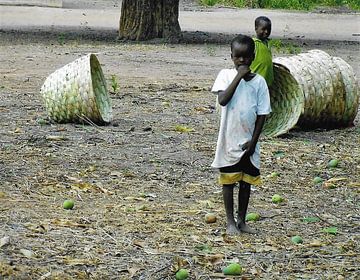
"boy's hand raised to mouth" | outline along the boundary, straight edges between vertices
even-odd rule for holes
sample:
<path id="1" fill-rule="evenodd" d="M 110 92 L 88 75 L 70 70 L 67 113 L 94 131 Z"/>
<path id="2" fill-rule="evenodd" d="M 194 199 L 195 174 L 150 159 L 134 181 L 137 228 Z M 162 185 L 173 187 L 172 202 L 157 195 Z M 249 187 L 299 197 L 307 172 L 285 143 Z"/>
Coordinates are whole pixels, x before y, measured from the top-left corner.
<path id="1" fill-rule="evenodd" d="M 240 77 L 245 77 L 247 74 L 251 72 L 251 71 L 248 65 L 242 64 L 243 65 L 239 65 L 237 69 L 238 73 L 238 75 L 242 76 Z"/>

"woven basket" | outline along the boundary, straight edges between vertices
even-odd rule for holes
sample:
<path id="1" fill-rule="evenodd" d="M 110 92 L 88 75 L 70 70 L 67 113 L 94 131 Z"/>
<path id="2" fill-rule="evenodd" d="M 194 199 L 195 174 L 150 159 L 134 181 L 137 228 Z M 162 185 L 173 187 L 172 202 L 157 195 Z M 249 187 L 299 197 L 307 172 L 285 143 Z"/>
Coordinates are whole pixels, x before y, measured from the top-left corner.
<path id="1" fill-rule="evenodd" d="M 274 81 L 270 89 L 270 97 L 272 112 L 267 119 L 264 126 L 263 134 L 269 137 L 274 137 L 285 133 L 295 126 L 299 118 L 303 111 L 304 105 L 304 96 L 301 88 L 287 68 L 279 64 L 274 64 Z"/>
<path id="2" fill-rule="evenodd" d="M 318 50 L 313 50 L 298 55 L 287 57 L 279 57 L 274 59 L 274 69 L 275 83 L 270 87 L 271 103 L 273 112 L 265 123 L 264 134 L 268 136 L 276 136 L 284 133 L 296 125 L 306 128 L 322 127 L 326 128 L 341 127 L 351 125 L 356 116 L 359 105 L 359 98 L 360 90 L 353 69 L 343 59 L 336 57 L 332 57 L 325 52 Z M 302 92 L 303 98 L 298 95 Z"/>
<path id="3" fill-rule="evenodd" d="M 75 123 L 88 123 L 105 124 L 111 122 L 112 116 L 112 110 L 104 76 L 99 62 L 97 58 L 94 54 L 88 54 L 64 66 L 48 76 L 41 88 L 40 92 L 44 100 L 46 109 L 51 120 L 60 123 L 74 122 Z"/>

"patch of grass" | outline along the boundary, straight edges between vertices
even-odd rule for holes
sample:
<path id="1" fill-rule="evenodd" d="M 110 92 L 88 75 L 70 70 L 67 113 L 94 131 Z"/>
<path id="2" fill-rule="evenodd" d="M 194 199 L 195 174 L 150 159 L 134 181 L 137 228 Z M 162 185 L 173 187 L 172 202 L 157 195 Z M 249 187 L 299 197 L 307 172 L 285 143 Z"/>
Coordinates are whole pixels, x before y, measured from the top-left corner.
<path id="1" fill-rule="evenodd" d="M 214 46 L 212 45 L 206 45 L 206 49 L 208 56 L 214 56 L 216 55 L 216 51 Z"/>
<path id="2" fill-rule="evenodd" d="M 117 93 L 117 92 L 119 88 L 118 80 L 117 79 L 116 75 L 111 75 L 111 85 L 112 91 L 113 93 Z"/>
<path id="3" fill-rule="evenodd" d="M 278 39 L 271 39 L 268 44 L 271 49 L 274 50 L 279 53 L 294 54 L 298 54 L 301 52 L 301 48 L 297 46 L 294 44 L 287 42 L 283 42 L 282 40 Z"/>
<path id="4" fill-rule="evenodd" d="M 65 43 L 65 34 L 64 33 L 60 33 L 57 39 L 57 40 L 60 45 L 64 45 Z"/>
<path id="5" fill-rule="evenodd" d="M 39 118 L 36 120 L 37 124 L 42 125 L 46 125 L 50 124 L 49 120 L 43 118 Z"/>
<path id="6" fill-rule="evenodd" d="M 189 133 L 194 131 L 194 129 L 183 125 L 176 125 L 174 130 L 181 133 Z"/>
<path id="7" fill-rule="evenodd" d="M 9 151 L 13 149 L 15 147 L 11 144 L 4 144 L 2 147 L 3 151 L 6 152 L 4 151 Z"/>
<path id="8" fill-rule="evenodd" d="M 347 7 L 354 10 L 360 10 L 360 0 L 200 0 L 201 4 L 208 6 L 221 5 L 234 7 L 245 8 L 257 8 L 280 9 L 301 10 L 305 10 L 307 11 L 315 8 L 319 6 L 338 7 Z"/>
<path id="9" fill-rule="evenodd" d="M 259 0 L 261 9 L 262 8 L 281 9 L 302 10 L 309 10 L 315 6 L 317 6 L 316 5 L 315 1 L 309 0 L 271 0 L 273 1 L 267 0 Z"/>
<path id="10" fill-rule="evenodd" d="M 200 3 L 206 6 L 213 6 L 217 4 L 219 5 L 233 7 L 246 7 L 259 8 L 258 0 L 201 0 Z"/>
<path id="11" fill-rule="evenodd" d="M 200 1 L 202 5 L 209 6 L 215 6 L 213 5 L 217 4 L 218 0 L 202 0 Z"/>

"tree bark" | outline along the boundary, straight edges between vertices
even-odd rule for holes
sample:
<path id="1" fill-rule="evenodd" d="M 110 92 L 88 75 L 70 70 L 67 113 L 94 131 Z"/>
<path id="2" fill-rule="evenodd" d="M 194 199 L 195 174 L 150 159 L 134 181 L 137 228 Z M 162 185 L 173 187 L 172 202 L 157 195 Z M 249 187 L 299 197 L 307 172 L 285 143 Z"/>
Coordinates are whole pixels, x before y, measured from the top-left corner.
<path id="1" fill-rule="evenodd" d="M 169 41 L 179 41 L 181 34 L 181 29 L 178 21 L 179 11 L 179 0 L 123 0 L 122 4 L 120 20 L 119 33 L 120 39 L 142 41 L 157 38 L 163 38 Z"/>

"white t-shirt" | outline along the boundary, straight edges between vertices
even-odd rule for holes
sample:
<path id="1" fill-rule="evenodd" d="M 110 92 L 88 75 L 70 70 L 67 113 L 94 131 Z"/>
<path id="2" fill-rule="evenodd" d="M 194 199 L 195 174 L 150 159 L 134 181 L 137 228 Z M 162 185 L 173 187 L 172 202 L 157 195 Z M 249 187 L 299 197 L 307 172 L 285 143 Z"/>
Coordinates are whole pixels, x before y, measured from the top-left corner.
<path id="1" fill-rule="evenodd" d="M 257 74 L 252 80 L 248 81 L 242 79 L 237 87 L 233 96 L 226 106 L 221 106 L 221 118 L 215 158 L 211 166 L 217 168 L 231 166 L 239 162 L 244 153 L 242 146 L 247 142 L 251 140 L 255 127 L 255 123 L 258 115 L 268 115 L 271 111 L 269 91 L 265 79 L 261 76 Z M 217 93 L 226 90 L 237 74 L 237 69 L 224 69 L 219 72 L 211 91 Z M 256 168 L 260 169 L 260 147 L 258 142 L 254 153 L 250 158 L 251 162 Z"/>

